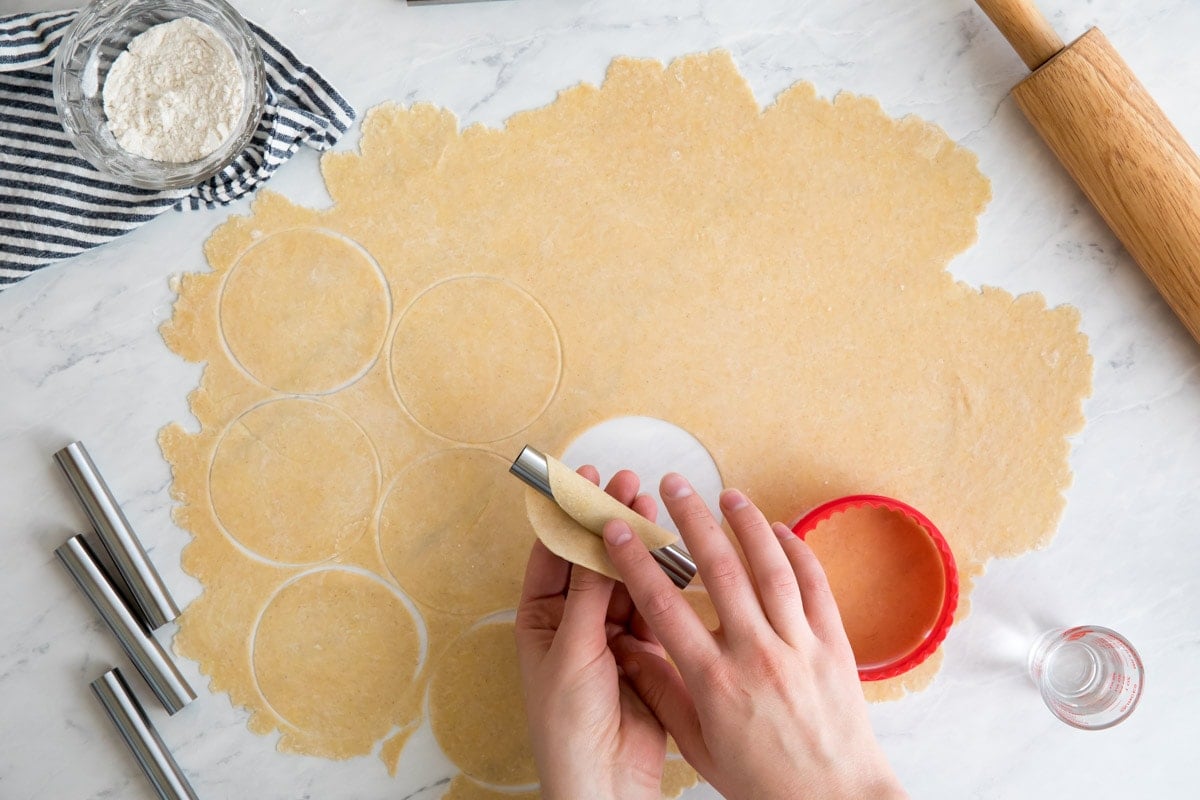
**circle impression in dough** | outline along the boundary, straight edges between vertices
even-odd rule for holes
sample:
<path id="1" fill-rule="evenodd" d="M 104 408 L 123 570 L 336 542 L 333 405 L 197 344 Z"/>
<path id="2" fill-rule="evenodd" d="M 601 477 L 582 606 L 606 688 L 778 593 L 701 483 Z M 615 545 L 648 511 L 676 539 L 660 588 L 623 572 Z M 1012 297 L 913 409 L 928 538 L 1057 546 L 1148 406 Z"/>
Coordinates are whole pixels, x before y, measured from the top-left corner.
<path id="1" fill-rule="evenodd" d="M 362 376 L 378 358 L 386 335 L 390 314 L 390 293 L 380 269 L 362 249 L 338 234 L 303 228 L 279 232 L 255 244 L 237 260 L 222 289 L 219 309 L 220 329 L 231 354 L 254 379 L 277 391 L 304 394 L 327 393 L 343 387 Z"/>
<path id="2" fill-rule="evenodd" d="M 520 594 L 523 572 L 533 538 L 525 519 L 523 493 L 515 489 L 506 474 L 509 463 L 493 453 L 471 448 L 439 451 L 410 465 L 396 480 L 382 504 L 379 532 L 381 550 L 388 569 L 410 597 L 442 612 L 475 616 L 516 606 Z"/>
<path id="3" fill-rule="evenodd" d="M 526 792 L 502 791 L 485 786 L 464 775 L 460 774 L 455 776 L 450 783 L 449 790 L 442 796 L 441 800 L 541 800 L 542 795 L 538 791 Z"/>
<path id="4" fill-rule="evenodd" d="M 467 631 L 446 650 L 440 659 L 429 688 L 429 713 L 433 733 L 445 754 L 467 775 L 484 783 L 511 786 L 527 784 L 537 780 L 530 747 L 517 664 L 513 623 L 487 623 Z"/>
<path id="5" fill-rule="evenodd" d="M 250 550 L 267 559 L 288 564 L 311 564 L 334 557 L 356 542 L 370 526 L 379 490 L 380 470 L 374 448 L 361 428 L 346 414 L 319 401 L 290 398 L 266 403 L 249 410 L 230 425 L 218 443 L 209 474 L 209 490 L 215 514 L 228 535 Z"/>
<path id="6" fill-rule="evenodd" d="M 401 599 L 379 579 L 342 569 L 329 569 L 305 574 L 283 587 L 267 604 L 256 629 L 252 644 L 253 670 L 260 690 L 272 709 L 290 725 L 332 739 L 372 742 L 382 737 L 403 717 L 403 709 L 419 665 L 421 646 L 417 623 Z"/>
<path id="7" fill-rule="evenodd" d="M 561 348 L 557 328 L 543 307 L 529 294 L 506 280 L 483 276 L 460 276 L 435 284 L 419 295 L 402 315 L 391 349 L 391 373 L 400 402 L 417 423 L 436 434 L 459 443 L 485 443 L 507 438 L 532 424 L 544 411 L 556 391 L 561 373 Z"/>

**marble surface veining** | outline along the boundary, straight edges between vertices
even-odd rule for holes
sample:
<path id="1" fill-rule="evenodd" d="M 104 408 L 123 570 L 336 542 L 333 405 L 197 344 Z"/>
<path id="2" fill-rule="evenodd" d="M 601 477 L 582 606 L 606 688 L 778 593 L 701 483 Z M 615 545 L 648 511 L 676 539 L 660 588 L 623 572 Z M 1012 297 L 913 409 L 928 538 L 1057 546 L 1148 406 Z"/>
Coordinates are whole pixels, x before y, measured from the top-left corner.
<path id="1" fill-rule="evenodd" d="M 928 691 L 871 710 L 884 749 L 915 798 L 1178 798 L 1198 796 L 1192 769 L 1200 696 L 1195 683 L 1200 656 L 1200 352 L 1021 117 L 1008 93 L 1025 68 L 973 3 L 962 0 L 666 0 L 645 4 L 610 0 L 529 0 L 409 7 L 398 0 L 234 0 L 235 5 L 321 69 L 362 110 L 384 100 L 437 102 L 469 121 L 497 125 L 515 111 L 548 103 L 558 90 L 580 81 L 598 82 L 613 55 L 665 58 L 715 47 L 728 48 L 763 104 L 795 80 L 810 79 L 826 97 L 842 89 L 877 97 L 891 115 L 918 113 L 976 152 L 995 190 L 976 245 L 949 266 L 956 278 L 1077 305 L 1096 360 L 1095 390 L 1071 456 L 1075 479 L 1058 535 L 1046 550 L 992 565 L 973 595 L 973 613 L 949 635 L 943 671 Z M 201 243 L 240 203 L 228 210 L 163 216 L 129 237 L 39 273 L 0 298 L 0 799 L 151 798 L 153 794 L 87 690 L 87 682 L 114 664 L 133 670 L 53 557 L 53 548 L 86 523 L 49 455 L 72 438 L 85 440 L 174 593 L 186 603 L 200 588 L 178 565 L 188 535 L 171 523 L 167 468 L 154 438 L 162 424 L 191 419 L 184 400 L 201 373 L 167 351 L 156 330 L 170 312 L 169 274 L 204 268 Z M 252 735 L 225 695 L 210 695 L 193 662 L 181 666 L 202 696 L 170 719 L 135 679 L 135 688 L 202 798 L 437 798 L 454 770 L 423 729 L 408 747 L 394 780 L 373 756 L 337 763 L 275 752 L 275 738 Z M 1100 623 L 1121 630 L 1138 646 L 1147 668 L 1146 696 L 1130 720 L 1107 732 L 1083 733 L 1056 722 L 1023 674 L 1024 650 L 1043 627 Z M 1200 146 L 1200 54 L 1200 4 L 1190 0 L 1042 0 L 1053 22 L 1067 40 L 1099 24 L 1191 143 Z M 310 206 L 327 204 L 314 155 L 304 152 L 270 186 Z M 48 0 L 4 0 L 0 13 L 51 8 Z M 716 797 L 704 786 L 685 797 Z M 357 127 L 340 147 L 355 146 Z"/>

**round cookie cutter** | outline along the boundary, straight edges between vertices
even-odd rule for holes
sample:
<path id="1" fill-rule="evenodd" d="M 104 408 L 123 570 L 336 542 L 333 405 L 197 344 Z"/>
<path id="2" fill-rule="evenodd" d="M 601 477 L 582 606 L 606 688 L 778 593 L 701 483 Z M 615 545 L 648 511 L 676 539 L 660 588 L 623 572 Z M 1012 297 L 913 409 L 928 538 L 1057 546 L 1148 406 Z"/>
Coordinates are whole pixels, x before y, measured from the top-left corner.
<path id="1" fill-rule="evenodd" d="M 959 583 L 957 566 L 953 553 L 941 532 L 926 516 L 912 506 L 890 497 L 864 494 L 838 498 L 817 506 L 802 517 L 791 529 L 803 540 L 823 522 L 840 512 L 859 507 L 880 508 L 906 516 L 929 536 L 940 558 L 944 580 L 942 604 L 936 619 L 917 645 L 907 653 L 899 655 L 885 663 L 858 669 L 860 681 L 876 681 L 895 677 L 914 668 L 926 660 L 940 645 L 945 638 L 952 624 L 959 597 Z"/>

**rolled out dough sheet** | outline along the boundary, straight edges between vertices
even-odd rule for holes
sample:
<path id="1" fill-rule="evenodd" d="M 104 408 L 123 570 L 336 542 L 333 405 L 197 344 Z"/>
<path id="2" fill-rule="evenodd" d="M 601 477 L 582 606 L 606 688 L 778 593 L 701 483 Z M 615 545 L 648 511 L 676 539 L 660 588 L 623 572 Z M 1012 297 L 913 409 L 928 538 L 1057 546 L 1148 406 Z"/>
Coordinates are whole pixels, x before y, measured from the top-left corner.
<path id="1" fill-rule="evenodd" d="M 429 692 L 430 721 L 435 737 L 449 758 L 468 776 L 486 785 L 517 786 L 536 782 L 537 778 L 529 743 L 517 664 L 513 627 L 512 623 L 489 623 L 467 631 L 443 655 L 431 681 Z"/>
<path id="2" fill-rule="evenodd" d="M 618 580 L 620 576 L 608 556 L 602 538 L 603 527 L 610 519 L 624 520 L 650 550 L 660 549 L 678 540 L 677 535 L 647 520 L 553 457 L 546 455 L 553 501 L 531 488 L 526 490 L 527 512 L 534 531 L 552 552 L 567 560 Z"/>
<path id="3" fill-rule="evenodd" d="M 175 519 L 193 535 L 182 562 L 204 591 L 184 612 L 174 646 L 210 676 L 210 687 L 250 710 L 253 731 L 281 731 L 281 748 L 338 758 L 379 751 L 390 764 L 434 695 L 439 739 L 463 771 L 515 789 L 532 776 L 510 738 L 478 739 L 473 755 L 457 749 L 490 713 L 516 727 L 514 697 L 492 691 L 473 703 L 455 703 L 446 676 L 478 674 L 454 643 L 516 603 L 531 532 L 521 484 L 505 470 L 525 442 L 559 453 L 582 431 L 614 415 L 656 416 L 686 429 L 709 449 L 727 485 L 743 488 L 772 518 L 785 520 L 837 495 L 876 493 L 899 497 L 924 511 L 950 540 L 962 573 L 964 599 L 989 558 L 1019 555 L 1050 541 L 1070 482 L 1068 437 L 1082 427 L 1081 401 L 1090 391 L 1091 358 L 1074 309 L 955 282 L 945 268 L 972 240 L 990 189 L 973 156 L 921 119 L 891 119 L 874 100 L 843 94 L 827 101 L 801 82 L 761 108 L 727 54 L 717 52 L 672 61 L 615 59 L 601 88 L 582 84 L 496 128 L 459 128 L 452 113 L 427 105 L 376 107 L 363 122 L 360 151 L 326 154 L 321 165 L 333 204 L 324 210 L 302 208 L 267 190 L 259 193 L 248 215 L 230 218 L 205 245 L 211 270 L 183 275 L 164 339 L 175 352 L 206 367 L 189 404 L 200 427 L 168 426 L 159 438 L 174 475 Z M 941 662 L 938 653 L 914 673 L 867 688 L 874 699 L 926 686 Z M 494 671 L 511 675 L 512 655 L 496 633 Z"/>

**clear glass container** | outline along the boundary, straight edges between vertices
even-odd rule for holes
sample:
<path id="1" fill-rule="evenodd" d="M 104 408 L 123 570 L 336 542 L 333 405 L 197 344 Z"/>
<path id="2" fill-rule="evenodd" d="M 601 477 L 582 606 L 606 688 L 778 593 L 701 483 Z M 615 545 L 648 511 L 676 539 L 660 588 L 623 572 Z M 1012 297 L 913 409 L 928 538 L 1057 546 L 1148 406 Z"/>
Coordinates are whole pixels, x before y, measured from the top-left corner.
<path id="1" fill-rule="evenodd" d="M 243 17 L 223 0 L 95 0 L 83 8 L 65 34 L 56 55 L 53 78 L 54 100 L 64 128 L 79 153 L 97 168 L 118 182 L 150 189 L 184 188 L 204 182 L 229 164 L 246 147 L 258 125 L 264 109 L 266 84 L 263 57 L 257 41 Z M 115 59 L 126 50 L 131 40 L 149 28 L 182 17 L 192 17 L 210 26 L 231 48 L 244 84 L 244 105 L 241 120 L 218 149 L 202 159 L 183 163 L 159 162 L 123 150 L 109 129 L 103 106 L 103 85 Z"/>
<path id="2" fill-rule="evenodd" d="M 1126 719 L 1137 705 L 1144 687 L 1144 670 L 1140 657 L 1128 640 L 1113 630 L 1098 625 L 1048 630 L 1033 644 L 1028 659 L 1028 669 L 1046 704 L 1059 719 L 1074 727 L 1087 730 L 1107 729 Z"/>

